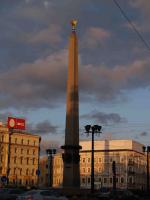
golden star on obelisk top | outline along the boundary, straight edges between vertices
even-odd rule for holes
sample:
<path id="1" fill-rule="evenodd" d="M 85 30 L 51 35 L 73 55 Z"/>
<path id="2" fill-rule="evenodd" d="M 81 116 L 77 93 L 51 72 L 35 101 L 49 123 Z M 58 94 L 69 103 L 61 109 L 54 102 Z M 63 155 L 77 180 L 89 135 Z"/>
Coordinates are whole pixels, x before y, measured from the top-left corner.
<path id="1" fill-rule="evenodd" d="M 75 19 L 71 20 L 72 31 L 73 29 L 75 32 L 77 24 L 77 21 L 78 20 Z"/>

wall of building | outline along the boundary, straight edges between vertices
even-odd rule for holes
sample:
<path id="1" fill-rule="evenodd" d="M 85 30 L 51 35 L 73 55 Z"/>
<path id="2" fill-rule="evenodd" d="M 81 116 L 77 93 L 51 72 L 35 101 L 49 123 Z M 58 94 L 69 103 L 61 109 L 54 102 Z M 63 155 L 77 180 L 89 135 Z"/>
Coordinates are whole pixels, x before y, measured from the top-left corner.
<path id="1" fill-rule="evenodd" d="M 12 185 L 33 185 L 37 184 L 37 178 L 36 171 L 38 168 L 39 156 L 39 152 L 40 138 L 38 135 L 28 134 L 30 133 L 14 132 L 9 133 L 11 132 L 6 128 L 1 128 L 0 126 L 0 150 L 1 148 L 0 155 L 0 177 L 5 176 L 9 178 L 9 184 Z M 10 158 L 9 160 L 9 156 L 10 154 Z"/>
<path id="2" fill-rule="evenodd" d="M 115 161 L 116 163 L 116 169 L 117 187 L 120 188 L 138 189 L 142 189 L 146 188 L 146 156 L 142 150 L 143 145 L 135 141 L 129 140 L 106 140 L 104 141 L 95 141 L 94 165 L 95 177 L 95 188 L 107 187 L 112 188 L 112 162 Z M 80 144 L 82 146 L 82 150 L 80 152 L 80 169 L 81 187 L 86 188 L 90 188 L 91 180 L 91 141 L 81 141 Z M 61 187 L 63 179 L 63 167 L 62 154 L 59 153 L 54 156 L 53 161 L 53 187 Z"/>

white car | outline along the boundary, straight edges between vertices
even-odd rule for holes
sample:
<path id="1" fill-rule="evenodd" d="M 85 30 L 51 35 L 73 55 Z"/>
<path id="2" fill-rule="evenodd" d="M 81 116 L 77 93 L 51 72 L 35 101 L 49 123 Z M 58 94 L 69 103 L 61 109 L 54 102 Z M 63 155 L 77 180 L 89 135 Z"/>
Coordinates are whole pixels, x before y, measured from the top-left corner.
<path id="1" fill-rule="evenodd" d="M 68 198 L 64 196 L 60 196 L 59 193 L 57 195 L 57 191 L 45 190 L 32 190 L 30 191 L 29 191 L 19 196 L 18 196 L 17 200 L 68 200 Z"/>

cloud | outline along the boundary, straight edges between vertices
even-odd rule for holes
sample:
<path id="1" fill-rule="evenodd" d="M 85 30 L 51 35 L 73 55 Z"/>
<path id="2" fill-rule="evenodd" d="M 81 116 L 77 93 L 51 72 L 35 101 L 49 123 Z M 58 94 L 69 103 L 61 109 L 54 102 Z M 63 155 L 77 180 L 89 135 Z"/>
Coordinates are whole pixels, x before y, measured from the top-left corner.
<path id="1" fill-rule="evenodd" d="M 46 134 L 56 134 L 57 132 L 58 126 L 55 126 L 51 124 L 48 120 L 44 120 L 46 121 L 40 122 L 38 123 L 34 125 L 35 124 L 28 124 L 27 126 L 29 131 L 32 133 L 43 135 Z"/>
<path id="2" fill-rule="evenodd" d="M 149 16 L 150 12 L 149 14 L 150 8 L 150 2 L 146 0 L 131 0 L 130 4 L 133 6 L 138 8 L 142 10 L 144 14 L 148 14 Z"/>
<path id="3" fill-rule="evenodd" d="M 109 67 L 103 65 L 101 66 L 97 66 L 89 65 L 82 67 L 80 77 L 82 77 L 81 85 L 83 93 L 88 95 L 94 97 L 98 100 L 103 101 L 112 101 L 118 98 L 122 98 L 124 94 L 125 91 L 133 90 L 141 88 L 146 88 L 150 86 L 150 78 L 149 80 L 150 66 L 149 68 L 150 59 L 148 58 L 144 60 L 137 60 L 132 63 L 128 65 L 123 66 L 116 66 L 113 68 L 107 68 Z"/>
<path id="4" fill-rule="evenodd" d="M 43 29 L 36 33 L 29 34 L 28 37 L 28 41 L 26 41 L 32 44 L 51 44 L 49 45 L 60 43 L 62 40 L 62 38 L 60 34 L 61 32 L 61 28 L 57 25 L 51 25 L 49 28 Z"/>
<path id="5" fill-rule="evenodd" d="M 146 132 L 141 132 L 140 135 L 141 136 L 143 137 L 144 135 L 144 137 L 150 135 Z"/>
<path id="6" fill-rule="evenodd" d="M 110 38 L 111 34 L 111 33 L 107 31 L 102 28 L 98 27 L 91 27 L 89 28 L 88 28 L 84 36 L 83 43 L 82 45 L 85 47 L 86 46 L 90 48 L 94 48 L 100 45 L 103 45 L 106 41 L 106 40 Z"/>
<path id="7" fill-rule="evenodd" d="M 0 103 L 0 107 L 11 107 L 18 108 L 22 107 L 22 108 L 26 107 L 31 108 L 44 107 L 48 107 L 46 106 L 52 107 L 58 105 L 62 100 L 64 96 L 64 92 L 66 87 L 66 81 L 67 75 L 66 77 L 67 70 L 66 66 L 67 66 L 66 62 L 67 58 L 67 50 L 63 50 L 49 56 L 44 59 L 40 59 L 35 61 L 34 63 L 21 65 L 21 66 L 0 74 L 0 97 L 1 101 Z"/>
<path id="8" fill-rule="evenodd" d="M 111 113 L 107 114 L 102 112 L 92 111 L 91 113 L 85 114 L 81 116 L 81 118 L 86 119 L 91 119 L 95 120 L 100 123 L 103 124 L 108 125 L 106 124 L 113 123 L 120 123 L 124 121 L 125 121 L 119 114 L 115 113 Z"/>
<path id="9" fill-rule="evenodd" d="M 7 108 L 11 107 L 19 109 L 29 108 L 52 108 L 60 105 L 65 102 L 66 90 L 67 71 L 67 67 L 68 51 L 64 49 L 56 52 L 42 59 L 38 59 L 32 63 L 22 65 L 9 71 L 1 72 L 0 77 L 0 108 Z M 149 77 L 150 71 L 149 62 L 150 64 L 150 59 L 148 58 L 142 60 L 137 60 L 132 63 L 128 65 L 116 66 L 110 68 L 104 65 L 94 66 L 96 65 L 83 65 L 81 60 L 79 68 L 79 84 L 80 94 L 81 100 L 86 98 L 89 102 L 92 99 L 102 102 L 107 102 L 125 98 L 124 97 L 124 92 L 141 88 L 146 88 L 150 86 L 150 81 Z"/>

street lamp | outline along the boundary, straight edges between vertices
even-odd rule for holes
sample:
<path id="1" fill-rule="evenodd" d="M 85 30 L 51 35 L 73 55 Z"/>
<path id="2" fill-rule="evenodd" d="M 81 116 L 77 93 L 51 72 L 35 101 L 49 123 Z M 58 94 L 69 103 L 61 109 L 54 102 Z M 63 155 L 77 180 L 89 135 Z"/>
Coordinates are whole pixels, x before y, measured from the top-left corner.
<path id="1" fill-rule="evenodd" d="M 96 125 L 90 126 L 92 125 L 86 125 L 85 128 L 85 130 L 87 134 L 92 133 L 92 143 L 91 158 L 91 193 L 94 193 L 94 134 L 97 133 L 101 133 L 102 126 Z"/>
<path id="2" fill-rule="evenodd" d="M 143 152 L 147 152 L 147 192 L 149 192 L 149 158 L 150 146 L 145 147 L 144 145 L 143 148 Z"/>
<path id="3" fill-rule="evenodd" d="M 48 187 L 52 187 L 52 183 L 53 169 L 53 155 L 56 154 L 56 149 L 47 149 L 46 151 L 48 158 Z"/>

